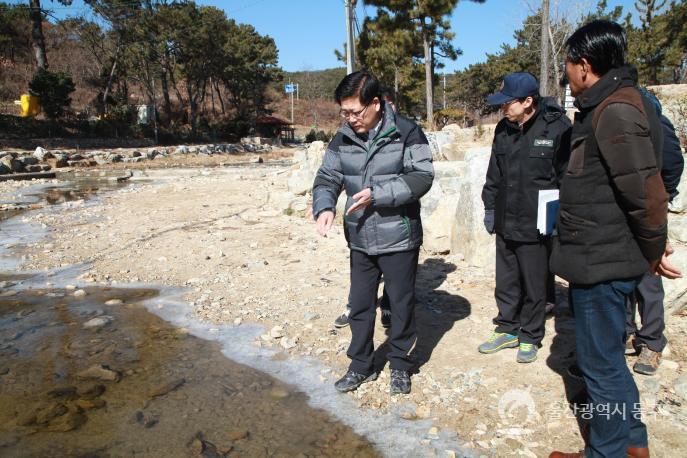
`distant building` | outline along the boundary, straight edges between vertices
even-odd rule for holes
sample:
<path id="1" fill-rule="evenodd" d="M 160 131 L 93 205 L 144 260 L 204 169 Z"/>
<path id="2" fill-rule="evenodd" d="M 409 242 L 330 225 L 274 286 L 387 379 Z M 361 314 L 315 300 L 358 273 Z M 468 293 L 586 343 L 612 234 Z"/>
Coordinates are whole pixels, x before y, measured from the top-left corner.
<path id="1" fill-rule="evenodd" d="M 295 130 L 290 122 L 270 115 L 264 115 L 257 118 L 255 122 L 255 134 L 260 137 L 271 138 L 278 138 L 285 142 L 293 142 Z"/>

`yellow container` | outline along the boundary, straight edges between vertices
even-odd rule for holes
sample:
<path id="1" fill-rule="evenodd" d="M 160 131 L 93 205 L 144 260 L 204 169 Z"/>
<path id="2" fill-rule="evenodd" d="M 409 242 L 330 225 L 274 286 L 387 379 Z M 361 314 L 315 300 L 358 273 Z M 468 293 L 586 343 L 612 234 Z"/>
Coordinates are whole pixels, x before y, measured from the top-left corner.
<path id="1" fill-rule="evenodd" d="M 22 94 L 20 98 L 21 100 L 21 116 L 23 117 L 36 116 L 40 111 L 40 101 L 39 97 L 28 94 Z"/>

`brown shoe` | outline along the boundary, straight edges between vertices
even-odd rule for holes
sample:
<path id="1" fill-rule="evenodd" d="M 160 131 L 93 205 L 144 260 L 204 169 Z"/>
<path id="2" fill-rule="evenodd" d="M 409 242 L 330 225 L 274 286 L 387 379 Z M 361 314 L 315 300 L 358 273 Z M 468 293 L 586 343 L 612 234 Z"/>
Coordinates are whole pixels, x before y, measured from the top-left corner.
<path id="1" fill-rule="evenodd" d="M 650 456 L 649 449 L 645 447 L 641 448 L 637 447 L 628 447 L 626 451 L 627 453 L 627 458 L 649 458 Z"/>
<path id="2" fill-rule="evenodd" d="M 632 369 L 639 374 L 648 375 L 654 375 L 656 372 L 660 364 L 661 353 L 653 351 L 643 344 L 639 345 L 639 356 Z"/>
<path id="3" fill-rule="evenodd" d="M 566 453 L 558 451 L 553 451 L 549 456 L 549 458 L 581 458 L 585 457 L 583 452 L 571 453 Z"/>

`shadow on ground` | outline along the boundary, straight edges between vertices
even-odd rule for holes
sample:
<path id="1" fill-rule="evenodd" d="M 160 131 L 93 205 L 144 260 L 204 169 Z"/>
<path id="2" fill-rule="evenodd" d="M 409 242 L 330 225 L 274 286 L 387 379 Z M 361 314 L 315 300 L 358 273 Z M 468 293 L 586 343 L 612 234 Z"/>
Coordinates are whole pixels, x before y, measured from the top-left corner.
<path id="1" fill-rule="evenodd" d="M 456 321 L 461 320 L 469 316 L 471 312 L 471 304 L 466 298 L 438 289 L 445 281 L 448 274 L 456 270 L 456 264 L 446 262 L 440 258 L 429 258 L 419 265 L 416 283 L 416 305 L 415 312 L 417 336 L 416 344 L 410 354 L 410 358 L 416 362 L 416 373 L 431 357 L 432 353 L 443 337 L 453 326 Z M 375 370 L 382 371 L 387 361 L 386 356 L 389 350 L 387 339 L 375 352 Z"/>

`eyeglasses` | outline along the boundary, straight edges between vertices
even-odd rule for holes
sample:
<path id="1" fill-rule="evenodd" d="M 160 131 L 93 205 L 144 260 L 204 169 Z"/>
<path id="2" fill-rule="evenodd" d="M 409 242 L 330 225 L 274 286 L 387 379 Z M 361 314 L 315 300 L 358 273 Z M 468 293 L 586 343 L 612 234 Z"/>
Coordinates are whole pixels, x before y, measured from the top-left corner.
<path id="1" fill-rule="evenodd" d="M 371 104 L 367 104 L 369 105 L 366 105 L 360 110 L 356 112 L 352 111 L 340 110 L 339 114 L 342 118 L 347 120 L 348 118 L 361 119 L 364 115 L 364 113 L 369 106 Z"/>

